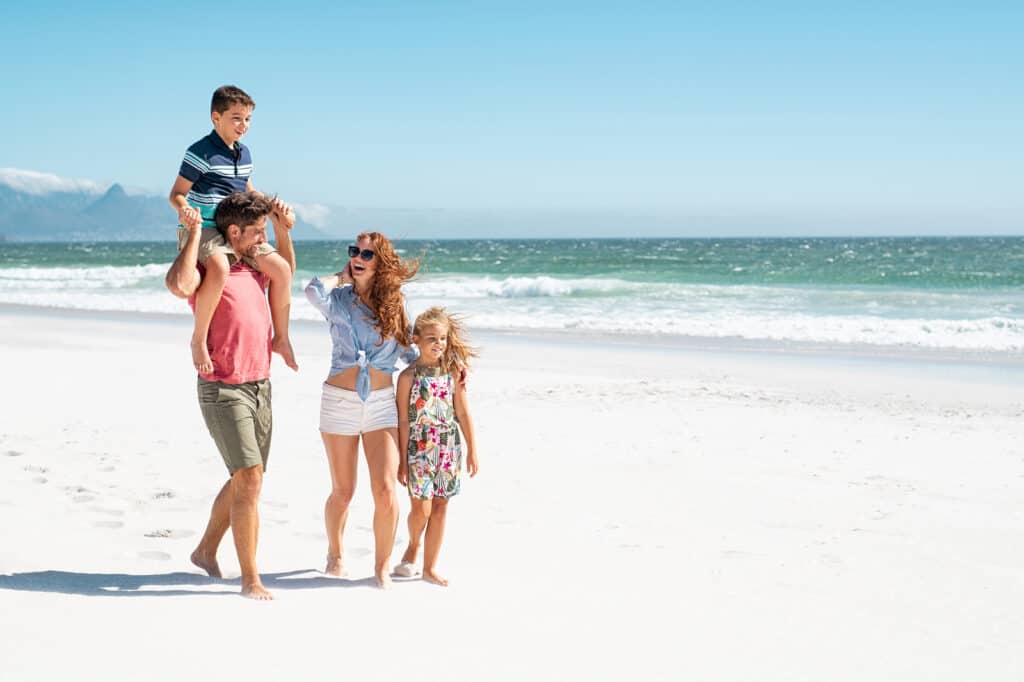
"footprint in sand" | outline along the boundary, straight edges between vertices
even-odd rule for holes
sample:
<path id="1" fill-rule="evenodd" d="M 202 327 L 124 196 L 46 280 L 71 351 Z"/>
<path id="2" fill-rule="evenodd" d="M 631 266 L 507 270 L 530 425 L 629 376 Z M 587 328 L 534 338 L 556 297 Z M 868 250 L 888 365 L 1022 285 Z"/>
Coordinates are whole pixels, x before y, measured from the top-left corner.
<path id="1" fill-rule="evenodd" d="M 48 482 L 48 479 L 44 477 L 40 476 L 32 479 L 34 483 L 44 484 Z"/>
<path id="2" fill-rule="evenodd" d="M 144 533 L 145 537 L 156 538 L 167 538 L 174 539 L 190 537 L 194 535 L 196 531 L 183 529 L 159 529 Z"/>
<path id="3" fill-rule="evenodd" d="M 22 456 L 24 453 L 14 450 L 9 450 L 4 454 L 11 457 L 15 457 Z"/>
<path id="4" fill-rule="evenodd" d="M 93 527 L 113 529 L 118 529 L 124 526 L 124 523 L 120 521 L 114 521 L 97 521 L 93 523 Z"/>
<path id="5" fill-rule="evenodd" d="M 154 493 L 152 497 L 154 499 L 170 499 L 176 497 L 176 492 L 169 490 L 165 490 Z"/>
<path id="6" fill-rule="evenodd" d="M 87 495 L 78 495 L 74 497 L 73 496 L 72 501 L 78 503 L 92 502 L 96 499 L 95 496 Z"/>
<path id="7" fill-rule="evenodd" d="M 24 471 L 42 474 L 46 474 L 49 470 L 47 467 L 34 465 L 28 465 L 24 467 Z"/>
<path id="8" fill-rule="evenodd" d="M 143 551 L 138 554 L 139 558 L 163 561 L 167 561 L 172 558 L 170 554 L 160 551 Z"/>

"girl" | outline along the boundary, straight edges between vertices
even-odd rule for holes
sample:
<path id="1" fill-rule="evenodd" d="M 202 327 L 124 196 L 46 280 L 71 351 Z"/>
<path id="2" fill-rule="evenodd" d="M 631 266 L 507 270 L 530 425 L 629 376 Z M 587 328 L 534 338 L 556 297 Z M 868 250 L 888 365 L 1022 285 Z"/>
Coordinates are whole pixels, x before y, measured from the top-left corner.
<path id="1" fill-rule="evenodd" d="M 333 347 L 330 373 L 323 387 L 320 417 L 320 429 L 330 467 L 333 487 L 325 505 L 325 522 L 328 538 L 327 575 L 342 576 L 342 536 L 356 482 L 358 445 L 361 437 L 371 480 L 374 503 L 375 573 L 378 586 L 385 589 L 392 583 L 388 571 L 399 516 L 395 486 L 399 464 L 398 419 L 392 376 L 397 358 L 407 363 L 416 360 L 416 347 L 410 347 L 411 333 L 400 285 L 415 275 L 419 264 L 399 259 L 389 239 L 377 232 L 359 234 L 356 244 L 349 246 L 349 263 L 339 272 L 321 279 L 314 277 L 305 290 L 308 299 L 329 321 Z"/>
<path id="2" fill-rule="evenodd" d="M 419 361 L 405 369 L 399 376 L 397 389 L 400 450 L 402 454 L 398 475 L 399 482 L 407 486 L 412 502 L 408 520 L 409 544 L 394 574 L 404 577 L 416 576 L 415 568 L 421 537 L 425 533 L 423 579 L 445 587 L 449 582 L 436 573 L 435 566 L 443 536 L 449 499 L 459 492 L 463 453 L 459 430 L 460 426 L 466 441 L 466 468 L 472 478 L 479 469 L 472 418 L 469 412 L 465 388 L 461 380 L 471 357 L 478 357 L 478 350 L 466 344 L 461 320 L 438 307 L 432 307 L 417 317 L 413 329 L 413 342 L 419 350 Z"/>

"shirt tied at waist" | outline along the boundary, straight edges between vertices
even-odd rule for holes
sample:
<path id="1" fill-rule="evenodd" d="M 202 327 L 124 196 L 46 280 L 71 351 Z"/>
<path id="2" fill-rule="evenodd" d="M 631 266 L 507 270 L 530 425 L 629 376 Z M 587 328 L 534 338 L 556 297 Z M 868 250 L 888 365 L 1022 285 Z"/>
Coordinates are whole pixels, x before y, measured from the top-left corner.
<path id="1" fill-rule="evenodd" d="M 365 402 L 369 396 L 371 389 L 371 383 L 367 358 L 365 350 L 359 350 L 356 362 L 359 368 L 356 387 L 357 393 L 361 400 Z"/>

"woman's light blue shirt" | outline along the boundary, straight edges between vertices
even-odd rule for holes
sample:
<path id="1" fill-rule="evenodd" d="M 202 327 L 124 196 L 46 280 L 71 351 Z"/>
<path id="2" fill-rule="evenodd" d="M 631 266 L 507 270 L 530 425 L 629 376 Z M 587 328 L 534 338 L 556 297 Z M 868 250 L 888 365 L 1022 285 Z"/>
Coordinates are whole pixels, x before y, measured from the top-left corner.
<path id="1" fill-rule="evenodd" d="M 305 288 L 306 297 L 324 316 L 330 324 L 330 334 L 333 342 L 331 368 L 328 376 L 333 376 L 355 366 L 360 366 L 357 382 L 357 393 L 364 402 L 371 391 L 369 368 L 393 374 L 396 369 L 396 360 L 400 359 L 407 364 L 415 361 L 419 353 L 415 346 L 408 347 L 401 344 L 394 338 L 382 339 L 371 310 L 356 296 L 353 287 L 347 284 L 334 288 L 328 292 L 319 278 L 314 277 Z"/>

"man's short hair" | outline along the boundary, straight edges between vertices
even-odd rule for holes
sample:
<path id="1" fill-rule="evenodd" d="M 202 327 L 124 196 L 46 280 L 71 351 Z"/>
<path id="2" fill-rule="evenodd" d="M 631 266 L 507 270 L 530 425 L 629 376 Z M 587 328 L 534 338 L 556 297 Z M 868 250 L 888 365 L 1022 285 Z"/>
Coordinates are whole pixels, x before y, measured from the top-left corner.
<path id="1" fill-rule="evenodd" d="M 217 229 L 226 240 L 228 227 L 233 224 L 238 225 L 243 231 L 271 213 L 273 198 L 256 191 L 248 191 L 244 192 L 235 192 L 227 196 L 217 205 L 214 216 Z"/>
<path id="2" fill-rule="evenodd" d="M 255 102 L 248 94 L 238 87 L 231 85 L 226 85 L 218 88 L 213 94 L 211 104 L 211 113 L 223 113 L 229 109 L 233 104 L 240 104 L 251 109 L 255 108 Z"/>

